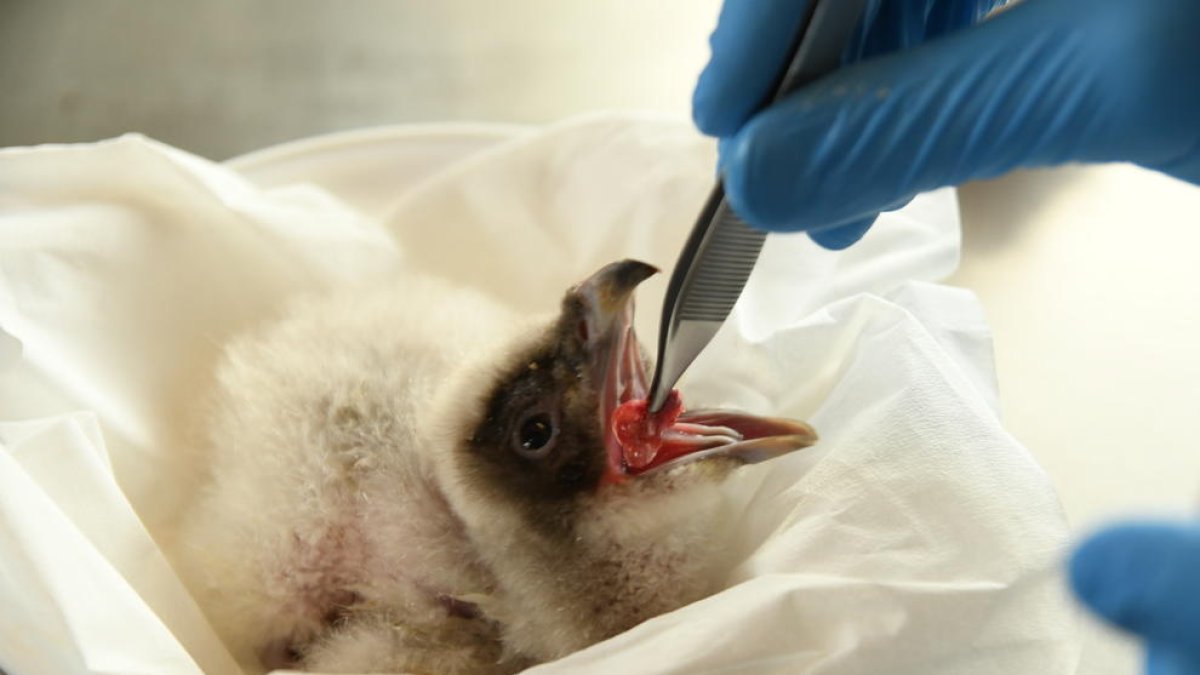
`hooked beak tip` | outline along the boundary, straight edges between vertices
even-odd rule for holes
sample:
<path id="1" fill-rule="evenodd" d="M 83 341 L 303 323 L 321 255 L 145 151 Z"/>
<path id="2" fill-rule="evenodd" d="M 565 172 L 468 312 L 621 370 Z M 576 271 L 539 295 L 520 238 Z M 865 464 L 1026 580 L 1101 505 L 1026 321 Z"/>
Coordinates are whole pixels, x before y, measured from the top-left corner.
<path id="1" fill-rule="evenodd" d="M 595 312 L 604 315 L 617 315 L 623 310 L 638 285 L 660 271 L 657 267 L 637 260 L 628 259 L 606 265 L 576 287 L 575 291 L 585 297 Z"/>

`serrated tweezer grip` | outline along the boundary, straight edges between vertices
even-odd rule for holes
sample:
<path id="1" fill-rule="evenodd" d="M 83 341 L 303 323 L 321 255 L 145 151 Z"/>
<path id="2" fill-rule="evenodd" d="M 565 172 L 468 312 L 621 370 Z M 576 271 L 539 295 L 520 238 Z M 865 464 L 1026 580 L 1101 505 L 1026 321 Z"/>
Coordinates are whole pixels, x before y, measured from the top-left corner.
<path id="1" fill-rule="evenodd" d="M 760 254 L 766 234 L 751 228 L 736 215 L 726 202 L 722 184 L 718 182 L 705 205 L 672 273 L 664 305 L 658 345 L 658 356 L 650 392 L 650 410 L 657 413 L 681 375 L 711 340 L 736 304 Z M 799 27 L 789 63 L 763 107 L 796 89 L 836 69 L 853 35 L 867 0 L 813 0 Z"/>
<path id="2" fill-rule="evenodd" d="M 766 237 L 765 232 L 751 228 L 732 211 L 725 200 L 721 198 L 701 246 L 703 265 L 692 267 L 683 285 L 688 291 L 681 295 L 676 316 L 681 321 L 710 321 L 723 322 L 736 303 L 757 260 Z"/>

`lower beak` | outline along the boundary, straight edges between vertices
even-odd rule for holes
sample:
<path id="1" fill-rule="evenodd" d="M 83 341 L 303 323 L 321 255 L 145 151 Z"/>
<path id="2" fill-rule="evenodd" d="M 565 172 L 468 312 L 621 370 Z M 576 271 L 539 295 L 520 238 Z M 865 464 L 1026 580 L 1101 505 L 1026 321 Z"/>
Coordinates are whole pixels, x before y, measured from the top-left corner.
<path id="1" fill-rule="evenodd" d="M 807 423 L 724 410 L 685 411 L 677 390 L 658 413 L 650 414 L 647 407 L 648 383 L 646 364 L 632 327 L 634 307 L 633 297 L 636 286 L 659 270 L 652 266 L 630 259 L 606 266 L 573 289 L 585 304 L 584 340 L 592 356 L 592 376 L 601 396 L 600 414 L 608 457 L 604 481 L 617 484 L 628 478 L 706 458 L 723 456 L 754 464 L 816 443 L 817 433 Z"/>
<path id="2" fill-rule="evenodd" d="M 619 408 L 612 424 L 613 431 L 624 451 L 625 469 L 628 474 L 641 475 L 712 457 L 729 457 L 748 464 L 757 463 L 813 445 L 819 440 L 815 430 L 808 424 L 790 419 L 753 415 L 737 411 L 712 409 L 684 411 L 677 391 L 673 391 L 658 416 L 666 416 L 656 419 L 650 414 L 640 420 L 644 407 L 637 401 L 627 403 Z"/>

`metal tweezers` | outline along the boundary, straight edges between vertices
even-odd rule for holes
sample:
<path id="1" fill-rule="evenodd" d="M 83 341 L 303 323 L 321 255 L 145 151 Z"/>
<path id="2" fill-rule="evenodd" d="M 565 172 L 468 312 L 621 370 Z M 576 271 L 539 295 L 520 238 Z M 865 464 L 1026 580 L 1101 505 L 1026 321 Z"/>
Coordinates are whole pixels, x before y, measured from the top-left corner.
<path id="1" fill-rule="evenodd" d="M 709 343 L 723 324 L 740 296 L 761 251 L 767 233 L 750 227 L 736 215 L 725 200 L 723 184 L 718 181 L 687 240 L 670 278 L 663 309 L 655 371 L 650 390 L 650 411 L 658 412 L 682 374 Z M 780 76 L 764 107 L 837 68 L 858 24 L 868 0 L 812 0 L 797 32 L 788 66 Z"/>

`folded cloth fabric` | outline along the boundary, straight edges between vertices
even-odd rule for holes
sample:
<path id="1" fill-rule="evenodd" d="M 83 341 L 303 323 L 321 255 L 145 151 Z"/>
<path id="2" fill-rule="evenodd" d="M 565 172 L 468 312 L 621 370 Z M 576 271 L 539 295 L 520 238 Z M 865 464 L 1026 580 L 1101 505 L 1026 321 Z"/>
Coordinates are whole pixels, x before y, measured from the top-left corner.
<path id="1" fill-rule="evenodd" d="M 545 311 L 571 282 L 610 261 L 633 256 L 669 269 L 711 182 L 715 155 L 712 146 L 681 123 L 605 114 L 540 129 L 505 128 L 480 140 L 479 130 L 441 126 L 379 133 L 372 157 L 337 151 L 336 139 L 220 166 L 135 135 L 93 144 L 0 150 L 0 667 L 10 673 L 227 673 L 237 668 L 155 542 L 170 530 L 205 458 L 189 428 L 221 347 L 230 336 L 271 319 L 296 294 L 380 280 L 401 266 L 475 287 L 518 309 Z M 1000 424 L 988 329 L 970 293 L 934 284 L 957 264 L 958 230 L 953 193 L 939 191 L 883 218 L 860 245 L 839 253 L 821 250 L 803 237 L 772 237 L 731 320 L 681 384 L 694 405 L 728 405 L 812 421 L 823 437 L 818 447 L 742 471 L 725 486 L 739 535 L 728 543 L 729 575 L 724 591 L 534 671 L 538 672 L 922 673 L 1073 673 L 1078 651 L 1075 617 L 1061 585 L 1060 563 L 1067 537 L 1065 520 L 1046 475 Z M 641 290 L 638 332 L 653 341 L 665 278 Z M 413 169 L 417 157 L 437 157 L 426 174 Z M 404 179 L 380 181 L 390 165 Z"/>

